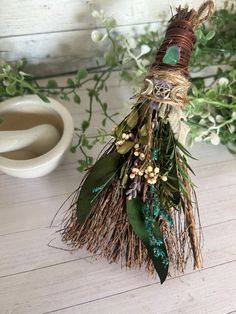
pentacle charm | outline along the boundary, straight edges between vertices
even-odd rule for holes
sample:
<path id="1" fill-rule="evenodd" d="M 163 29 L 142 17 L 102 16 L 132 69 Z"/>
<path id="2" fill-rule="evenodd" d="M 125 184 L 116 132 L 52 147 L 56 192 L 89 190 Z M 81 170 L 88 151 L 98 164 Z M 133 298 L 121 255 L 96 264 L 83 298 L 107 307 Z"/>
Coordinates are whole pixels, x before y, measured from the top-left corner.
<path id="1" fill-rule="evenodd" d="M 160 97 L 164 99 L 168 99 L 170 96 L 171 91 L 172 87 L 172 84 L 164 80 L 154 80 L 154 94 L 158 97 Z"/>

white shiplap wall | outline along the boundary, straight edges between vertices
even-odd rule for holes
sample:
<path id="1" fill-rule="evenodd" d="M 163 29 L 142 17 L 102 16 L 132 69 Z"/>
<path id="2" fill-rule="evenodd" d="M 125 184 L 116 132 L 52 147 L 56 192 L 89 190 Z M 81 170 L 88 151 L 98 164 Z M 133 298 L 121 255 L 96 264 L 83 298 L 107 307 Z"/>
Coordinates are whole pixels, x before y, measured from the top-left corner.
<path id="1" fill-rule="evenodd" d="M 148 23 L 156 24 L 162 20 L 164 11 L 166 20 L 170 15 L 170 6 L 176 7 L 180 4 L 187 4 L 196 8 L 202 3 L 202 0 L 190 0 L 186 1 L 176 0 L 155 1 L 151 0 L 55 0 L 42 0 L 38 1 L 30 0 L 0 0 L 0 57 L 8 61 L 13 61 L 20 58 L 26 58 L 29 63 L 29 70 L 38 75 L 52 74 L 72 71 L 76 69 L 81 65 L 86 66 L 92 66 L 95 62 L 96 58 L 99 53 L 98 46 L 93 43 L 90 36 L 92 30 L 97 27 L 96 20 L 91 17 L 91 12 L 95 9 L 103 9 L 108 15 L 112 15 L 117 19 L 121 32 L 130 32 L 131 29 L 136 28 L 140 30 Z M 224 0 L 214 0 L 218 8 L 223 6 Z"/>

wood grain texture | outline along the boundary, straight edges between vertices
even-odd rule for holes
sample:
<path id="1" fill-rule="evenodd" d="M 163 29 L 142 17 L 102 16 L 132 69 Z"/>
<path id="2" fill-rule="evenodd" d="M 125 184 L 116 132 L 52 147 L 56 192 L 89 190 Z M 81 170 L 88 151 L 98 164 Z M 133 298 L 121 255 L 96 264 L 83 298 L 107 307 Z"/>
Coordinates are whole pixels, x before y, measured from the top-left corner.
<path id="1" fill-rule="evenodd" d="M 95 309 L 97 314 L 105 313 L 110 314 L 136 313 L 143 314 L 190 314 L 210 314 L 235 313 L 236 305 L 235 297 L 236 295 L 236 286 L 234 283 L 236 280 L 236 261 L 204 270 L 199 273 L 192 273 L 174 280 L 168 280 L 164 287 L 154 283 L 150 283 L 141 288 L 134 288 L 124 293 L 118 293 L 115 295 L 89 302 L 82 303 L 77 306 L 73 306 L 61 310 L 51 311 L 46 313 L 74 314 L 78 313 L 83 314 L 93 314 Z"/>
<path id="2" fill-rule="evenodd" d="M 32 1 L 30 0 L 2 0 L 0 3 L 0 17 L 1 37 L 9 37 L 30 34 L 39 34 L 77 29 L 83 29 L 91 27 L 93 23 L 93 18 L 87 19 L 91 14 L 91 1 L 79 0 L 62 0 L 58 2 L 51 0 Z"/>
<path id="3" fill-rule="evenodd" d="M 236 304 L 235 296 L 236 262 L 233 263 L 230 256 L 232 251 L 225 250 L 219 254 L 216 241 L 211 242 L 211 248 L 209 256 L 213 258 L 208 268 L 206 265 L 204 270 L 200 272 L 193 272 L 187 273 L 179 278 L 168 279 L 164 286 L 160 286 L 158 280 L 148 278 L 144 271 L 126 270 L 121 270 L 119 265 L 109 264 L 100 260 L 82 259 L 77 261 L 73 261 L 39 269 L 33 271 L 10 276 L 0 279 L 1 310 L 16 313 L 45 313 L 80 304 L 91 303 L 99 299 L 103 299 L 101 306 L 95 304 L 91 306 L 91 312 L 96 310 L 96 313 L 112 313 L 115 308 L 122 313 L 120 306 L 122 299 L 130 300 L 129 304 L 123 303 L 123 308 L 126 313 L 136 313 L 139 306 L 145 309 L 146 305 L 159 305 L 159 313 L 170 313 L 180 306 L 175 300 L 179 298 L 183 308 L 187 311 L 196 304 L 204 308 L 206 314 L 209 307 L 213 307 L 218 303 L 218 310 L 224 306 L 228 307 L 224 309 L 231 310 Z M 107 301 L 118 294 L 122 294 L 114 304 L 112 308 L 112 302 L 107 305 L 105 312 L 102 304 L 106 305 Z M 204 294 L 194 302 L 194 298 L 189 298 L 189 294 L 197 296 L 204 286 Z M 133 299 L 134 291 L 129 290 L 141 290 L 139 295 L 144 295 L 138 303 L 139 298 Z M 216 255 L 212 252 L 217 252 L 220 257 L 213 262 Z M 154 291 L 157 298 L 152 299 Z M 205 303 L 201 298 L 206 295 Z M 145 292 L 146 286 L 150 286 L 147 292 Z M 22 289 L 23 284 L 28 289 Z M 170 295 L 175 298 L 170 300 Z M 220 265 L 216 261 L 221 261 Z M 208 313 L 215 313 L 213 308 L 213 311 Z M 226 253 L 228 253 L 228 262 Z M 193 311 L 189 313 L 198 313 Z"/>
<path id="4" fill-rule="evenodd" d="M 174 8 L 180 4 L 179 0 L 169 0 L 157 3 L 150 0 L 121 0 L 118 2 L 114 0 L 107 1 L 101 0 L 62 0 L 58 2 L 51 0 L 41 0 L 40 2 L 28 0 L 1 0 L 0 7 L 0 37 L 9 37 L 30 34 L 34 34 L 89 29 L 100 26 L 95 19 L 92 18 L 91 14 L 94 9 L 99 10 L 103 9 L 107 15 L 113 16 L 117 19 L 118 25 L 130 25 L 154 22 L 162 20 L 163 18 L 167 19 L 171 16 L 170 5 Z M 189 0 L 185 3 L 197 9 L 203 1 L 200 0 L 195 1 Z M 215 2 L 217 8 L 223 7 L 223 1 L 217 0 Z"/>
<path id="5" fill-rule="evenodd" d="M 45 0 L 38 2 L 27 0 L 11 0 L 9 1 L 3 0 L 0 5 L 1 13 L 1 20 L 0 24 L 1 30 L 1 37 L 8 37 L 33 34 L 39 34 L 80 30 L 90 30 L 100 26 L 97 20 L 90 15 L 94 9 L 98 10 L 103 9 L 108 15 L 112 15 L 117 18 L 118 25 L 130 25 L 154 22 L 161 18 L 160 15 L 169 5 L 169 1 L 163 3 L 157 8 L 155 2 L 149 2 L 133 0 L 128 1 L 122 0 L 118 2 L 113 0 L 108 2 L 103 0 L 97 1 L 87 0 L 63 0 L 58 3 L 52 0 L 48 1 Z M 169 8 L 168 13 L 170 14 Z"/>
<path id="6" fill-rule="evenodd" d="M 85 67 L 90 68 L 95 66 L 97 61 L 103 63 L 102 57 L 108 46 L 108 40 L 101 43 L 94 43 L 91 39 L 91 30 L 70 30 L 66 32 L 55 32 L 47 33 L 31 34 L 13 37 L 0 38 L 1 50 L 0 57 L 10 62 L 13 62 L 18 59 L 25 58 L 28 63 L 25 70 L 37 76 L 50 75 L 75 71 L 80 67 Z M 133 37 L 134 32 L 143 32 L 146 24 L 137 25 L 121 26 L 117 29 L 123 33 L 127 34 L 131 37 Z M 151 29 L 157 30 L 157 28 L 160 23 L 151 23 Z"/>
<path id="7" fill-rule="evenodd" d="M 171 17 L 170 6 L 175 7 L 179 5 L 180 1 L 174 0 L 162 1 L 157 3 L 151 0 L 123 0 L 117 1 L 113 0 L 109 1 L 99 0 L 63 0 L 59 2 L 51 0 L 34 1 L 28 0 L 1 0 L 0 5 L 0 41 L 1 49 L 0 56 L 6 60 L 12 62 L 20 58 L 26 58 L 29 63 L 27 70 L 36 75 L 70 72 L 76 70 L 80 66 L 90 67 L 95 65 L 95 61 L 101 55 L 101 51 L 98 46 L 93 44 L 90 38 L 91 30 L 102 26 L 91 16 L 91 12 L 95 9 L 103 9 L 109 15 L 113 15 L 117 20 L 121 32 L 132 34 L 131 30 L 134 28 L 139 32 L 144 29 L 144 26 L 151 23 L 156 29 L 160 28 L 160 21 L 167 20 Z M 187 4 L 196 8 L 201 4 L 201 0 L 194 1 L 188 0 Z M 217 8 L 223 7 L 224 0 L 215 0 Z M 233 4 L 234 0 L 229 1 Z"/>

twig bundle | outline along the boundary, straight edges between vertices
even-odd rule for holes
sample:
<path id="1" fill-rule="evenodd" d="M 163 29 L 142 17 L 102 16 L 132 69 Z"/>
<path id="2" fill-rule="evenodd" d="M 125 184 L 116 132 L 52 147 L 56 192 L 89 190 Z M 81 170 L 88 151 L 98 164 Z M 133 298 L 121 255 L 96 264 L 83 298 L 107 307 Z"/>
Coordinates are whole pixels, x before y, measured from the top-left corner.
<path id="1" fill-rule="evenodd" d="M 195 40 L 194 29 L 213 12 L 213 4 L 210 0 L 202 5 L 198 11 L 178 8 L 176 14 L 170 19 L 165 38 L 157 53 L 156 59 L 145 79 L 145 85 L 142 91 L 137 95 L 137 101 L 129 115 L 113 130 L 112 134 L 115 139 L 86 175 L 75 195 L 74 200 L 65 218 L 62 233 L 63 240 L 76 248 L 85 247 L 94 254 L 99 253 L 110 262 L 116 262 L 120 260 L 123 266 L 139 268 L 145 266 L 148 271 L 152 273 L 156 270 L 162 283 L 166 278 L 167 274 L 174 270 L 183 272 L 189 255 L 193 256 L 194 268 L 202 268 L 202 262 L 199 240 L 196 230 L 196 225 L 193 204 L 196 203 L 194 186 L 187 171 L 193 172 L 188 163 L 187 158 L 191 156 L 184 146 L 186 135 L 188 129 L 184 121 L 185 118 L 182 109 L 187 103 L 187 92 L 190 85 L 188 78 L 188 63 Z"/>

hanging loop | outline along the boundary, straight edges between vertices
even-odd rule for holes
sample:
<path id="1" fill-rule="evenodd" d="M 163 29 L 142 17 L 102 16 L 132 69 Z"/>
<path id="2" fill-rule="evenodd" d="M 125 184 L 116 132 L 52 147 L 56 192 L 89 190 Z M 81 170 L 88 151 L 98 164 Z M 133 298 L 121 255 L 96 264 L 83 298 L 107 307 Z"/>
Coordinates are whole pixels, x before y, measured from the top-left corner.
<path id="1" fill-rule="evenodd" d="M 197 12 L 198 25 L 202 23 L 212 16 L 214 9 L 214 2 L 210 0 L 205 2 L 200 6 L 200 7 Z"/>

